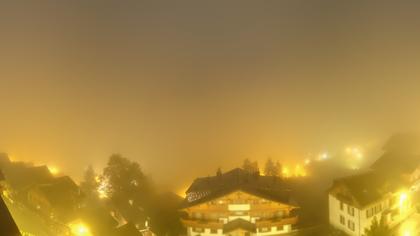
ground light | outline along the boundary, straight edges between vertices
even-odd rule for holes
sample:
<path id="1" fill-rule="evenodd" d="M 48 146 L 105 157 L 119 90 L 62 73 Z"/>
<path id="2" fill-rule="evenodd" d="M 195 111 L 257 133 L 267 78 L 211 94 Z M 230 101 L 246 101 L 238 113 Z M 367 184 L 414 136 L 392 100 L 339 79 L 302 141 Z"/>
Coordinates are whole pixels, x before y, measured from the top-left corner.
<path id="1" fill-rule="evenodd" d="M 416 231 L 416 227 L 417 223 L 416 222 L 412 220 L 408 220 L 401 225 L 398 236 L 417 236 Z"/>
<path id="2" fill-rule="evenodd" d="M 55 175 L 59 174 L 60 170 L 59 171 L 58 167 L 54 166 L 50 166 L 49 164 L 48 169 L 49 170 L 51 174 Z"/>
<path id="3" fill-rule="evenodd" d="M 406 192 L 401 192 L 399 196 L 399 209 L 401 214 L 405 213 L 407 211 L 408 207 L 408 199 L 409 201 L 408 193 Z"/>
<path id="4" fill-rule="evenodd" d="M 77 236 L 92 236 L 92 235 L 88 226 L 85 224 L 81 222 L 76 222 L 78 223 L 73 223 L 69 224 L 69 225 L 72 235 Z"/>

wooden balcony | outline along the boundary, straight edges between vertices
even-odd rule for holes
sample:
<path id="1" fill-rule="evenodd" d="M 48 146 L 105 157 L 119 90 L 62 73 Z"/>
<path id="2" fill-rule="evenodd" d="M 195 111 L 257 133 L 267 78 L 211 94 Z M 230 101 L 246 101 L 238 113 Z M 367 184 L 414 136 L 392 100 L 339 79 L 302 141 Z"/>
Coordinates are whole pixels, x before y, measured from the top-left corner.
<path id="1" fill-rule="evenodd" d="M 223 228 L 224 223 L 219 221 L 202 220 L 194 219 L 181 219 L 182 224 L 186 227 L 206 228 L 215 229 L 219 229 Z"/>
<path id="2" fill-rule="evenodd" d="M 259 227 L 265 227 L 278 226 L 289 225 L 293 225 L 297 223 L 298 222 L 298 218 L 297 216 L 293 216 L 295 217 L 281 218 L 267 219 L 257 220 L 256 222 L 256 226 Z"/>

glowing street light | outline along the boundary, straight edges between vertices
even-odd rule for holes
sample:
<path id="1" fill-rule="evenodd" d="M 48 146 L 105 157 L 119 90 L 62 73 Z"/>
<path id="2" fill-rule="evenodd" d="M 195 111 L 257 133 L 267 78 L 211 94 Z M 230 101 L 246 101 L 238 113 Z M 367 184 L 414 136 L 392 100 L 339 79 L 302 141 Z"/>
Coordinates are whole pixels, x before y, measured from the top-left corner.
<path id="1" fill-rule="evenodd" d="M 401 192 L 399 196 L 399 209 L 401 214 L 405 213 L 407 211 L 408 207 L 408 202 L 409 198 L 408 193 L 404 192 Z"/>
<path id="2" fill-rule="evenodd" d="M 92 236 L 92 235 L 88 226 L 81 222 L 77 222 L 79 223 L 73 223 L 69 224 L 69 225 L 72 235 L 77 236 Z"/>
<path id="3" fill-rule="evenodd" d="M 60 173 L 60 171 L 58 167 L 54 166 L 48 166 L 48 170 L 49 170 L 51 174 L 56 175 Z"/>

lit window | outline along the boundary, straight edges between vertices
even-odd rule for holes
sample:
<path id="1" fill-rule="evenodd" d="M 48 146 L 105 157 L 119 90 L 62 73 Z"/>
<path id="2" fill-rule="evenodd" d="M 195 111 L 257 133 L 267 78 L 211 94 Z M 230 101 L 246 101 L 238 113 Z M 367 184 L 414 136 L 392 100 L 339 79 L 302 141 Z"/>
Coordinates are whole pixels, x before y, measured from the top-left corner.
<path id="1" fill-rule="evenodd" d="M 269 230 L 269 228 L 267 227 L 262 227 L 264 228 L 260 228 L 260 232 L 268 232 Z"/>

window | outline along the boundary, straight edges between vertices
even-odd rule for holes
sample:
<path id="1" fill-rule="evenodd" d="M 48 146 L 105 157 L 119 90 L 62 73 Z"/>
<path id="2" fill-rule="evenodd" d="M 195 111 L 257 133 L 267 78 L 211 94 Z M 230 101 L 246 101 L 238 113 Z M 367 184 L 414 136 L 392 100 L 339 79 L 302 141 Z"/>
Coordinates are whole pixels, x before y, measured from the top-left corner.
<path id="1" fill-rule="evenodd" d="M 264 228 L 260 228 L 260 232 L 268 232 L 269 230 L 269 228 L 267 227 L 262 227 Z"/>
<path id="2" fill-rule="evenodd" d="M 349 220 L 348 221 L 348 228 L 353 231 L 355 230 L 355 225 L 353 221 Z"/>
<path id="3" fill-rule="evenodd" d="M 196 227 L 192 229 L 194 230 L 192 231 L 200 233 L 203 232 L 203 228 L 200 228 Z"/>
<path id="4" fill-rule="evenodd" d="M 281 218 L 285 216 L 285 212 L 283 211 L 278 211 L 277 213 L 277 217 Z"/>
<path id="5" fill-rule="evenodd" d="M 344 206 L 343 202 L 340 202 L 340 210 L 344 211 L 342 210 L 344 210 Z"/>
<path id="6" fill-rule="evenodd" d="M 350 216 L 354 216 L 354 208 L 349 206 L 348 207 L 348 213 Z"/>
<path id="7" fill-rule="evenodd" d="M 210 229 L 210 233 L 213 234 L 217 234 L 217 229 Z"/>
<path id="8" fill-rule="evenodd" d="M 367 209 L 366 212 L 366 217 L 368 218 L 372 217 L 372 209 Z"/>
<path id="9" fill-rule="evenodd" d="M 345 217 L 341 215 L 340 216 L 340 222 L 342 225 L 346 225 L 345 224 L 346 220 L 345 222 Z"/>

